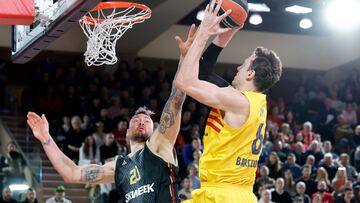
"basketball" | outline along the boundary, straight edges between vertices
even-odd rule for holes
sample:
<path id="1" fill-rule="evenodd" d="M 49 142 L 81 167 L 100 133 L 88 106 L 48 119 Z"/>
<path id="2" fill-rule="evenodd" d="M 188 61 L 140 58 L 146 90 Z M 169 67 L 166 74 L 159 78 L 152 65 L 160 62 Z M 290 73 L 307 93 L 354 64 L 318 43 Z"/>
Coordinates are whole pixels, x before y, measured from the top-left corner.
<path id="1" fill-rule="evenodd" d="M 228 10 L 231 9 L 232 11 L 229 16 L 228 16 L 223 20 L 222 21 L 220 25 L 223 27 L 231 28 L 238 27 L 242 27 L 244 24 L 247 18 L 248 14 L 248 5 L 247 0 L 223 0 L 220 11 L 219 10 L 219 15 L 221 15 Z"/>

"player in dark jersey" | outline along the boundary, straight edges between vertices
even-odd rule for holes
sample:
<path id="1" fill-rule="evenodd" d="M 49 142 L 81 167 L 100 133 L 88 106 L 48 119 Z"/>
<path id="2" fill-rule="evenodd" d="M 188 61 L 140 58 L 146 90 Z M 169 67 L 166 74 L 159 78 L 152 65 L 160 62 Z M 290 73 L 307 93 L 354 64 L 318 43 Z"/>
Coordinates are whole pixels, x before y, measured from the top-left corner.
<path id="1" fill-rule="evenodd" d="M 61 152 L 49 134 L 49 125 L 45 116 L 40 116 L 30 111 L 27 116 L 27 121 L 32 130 L 35 137 L 42 143 L 44 150 L 54 167 L 66 182 L 77 183 L 91 183 L 95 184 L 106 183 L 115 183 L 122 197 L 124 202 L 140 203 L 153 202 L 179 202 L 177 195 L 177 187 L 175 183 L 177 180 L 177 162 L 173 147 L 175 143 L 179 130 L 180 124 L 181 109 L 186 95 L 174 88 L 163 110 L 159 126 L 154 132 L 153 129 L 153 122 L 151 118 L 151 112 L 141 107 L 131 119 L 128 131 L 128 137 L 130 141 L 131 154 L 125 157 L 119 157 L 115 160 L 102 165 L 93 164 L 78 166 Z M 189 32 L 188 38 L 185 42 L 177 40 L 181 51 L 180 64 L 195 36 L 195 26 L 193 25 Z"/>

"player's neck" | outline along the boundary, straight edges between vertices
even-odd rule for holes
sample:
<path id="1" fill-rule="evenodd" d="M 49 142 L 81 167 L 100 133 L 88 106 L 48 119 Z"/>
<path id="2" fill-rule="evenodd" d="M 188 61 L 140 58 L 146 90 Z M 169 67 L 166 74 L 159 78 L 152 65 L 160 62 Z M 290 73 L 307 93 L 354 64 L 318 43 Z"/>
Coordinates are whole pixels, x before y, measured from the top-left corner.
<path id="1" fill-rule="evenodd" d="M 234 86 L 234 88 L 242 92 L 243 91 L 245 91 L 258 92 L 254 85 L 250 83 L 243 83 L 243 84 L 236 86 Z"/>
<path id="2" fill-rule="evenodd" d="M 145 142 L 138 142 L 130 141 L 130 150 L 131 150 L 129 155 L 131 155 L 135 154 L 135 153 L 143 148 L 144 148 Z"/>

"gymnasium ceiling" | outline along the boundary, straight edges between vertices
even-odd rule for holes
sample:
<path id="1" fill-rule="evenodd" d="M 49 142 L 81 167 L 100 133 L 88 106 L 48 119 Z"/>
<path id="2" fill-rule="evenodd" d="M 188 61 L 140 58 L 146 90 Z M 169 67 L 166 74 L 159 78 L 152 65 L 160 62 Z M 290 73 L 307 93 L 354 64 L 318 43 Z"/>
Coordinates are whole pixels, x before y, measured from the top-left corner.
<path id="1" fill-rule="evenodd" d="M 360 32 L 352 33 L 341 33 L 332 32 L 324 27 L 322 22 L 318 25 L 318 21 L 322 21 L 322 16 L 321 8 L 325 0 L 249 0 L 249 2 L 255 2 L 259 3 L 264 2 L 271 8 L 272 12 L 263 14 L 263 23 L 259 26 L 253 26 L 247 23 L 242 31 L 239 32 L 225 50 L 219 60 L 221 63 L 238 64 L 257 46 L 264 46 L 275 50 L 281 57 L 285 67 L 296 68 L 326 70 L 356 61 L 360 58 Z M 129 30 L 117 43 L 118 53 L 129 54 L 136 54 L 142 57 L 169 59 L 178 59 L 178 51 L 175 43 L 173 39 L 175 35 L 186 36 L 188 25 L 192 23 L 198 23 L 196 16 L 197 11 L 202 8 L 204 4 L 204 0 L 137 0 L 135 1 L 147 4 L 152 10 L 152 18 L 144 23 L 135 25 L 133 29 Z M 86 40 L 80 28 L 76 26 L 62 37 L 53 43 L 48 49 L 53 50 L 77 52 L 84 52 L 86 45 Z M 284 12 L 283 9 L 287 6 L 293 4 L 308 6 L 313 8 L 313 13 L 307 17 L 313 18 L 313 28 L 306 31 L 302 30 L 297 26 L 301 16 Z M 0 47 L 10 47 L 10 26 L 6 26 L 0 25 L 0 31 L 1 35 L 0 42 Z"/>

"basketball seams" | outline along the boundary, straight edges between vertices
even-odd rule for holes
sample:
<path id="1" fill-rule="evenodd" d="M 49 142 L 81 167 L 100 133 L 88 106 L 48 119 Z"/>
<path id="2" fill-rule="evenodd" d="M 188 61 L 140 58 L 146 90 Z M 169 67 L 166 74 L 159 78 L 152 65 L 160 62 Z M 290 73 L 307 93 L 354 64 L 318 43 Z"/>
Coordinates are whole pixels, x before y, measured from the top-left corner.
<path id="1" fill-rule="evenodd" d="M 243 24 L 244 24 L 248 14 L 247 11 L 247 5 L 244 1 L 240 0 L 225 0 L 222 2 L 221 11 L 224 12 L 228 10 L 228 9 L 232 9 L 232 13 L 222 21 L 222 22 L 224 26 L 232 28 L 238 26 L 243 26 Z"/>

